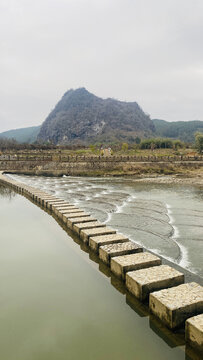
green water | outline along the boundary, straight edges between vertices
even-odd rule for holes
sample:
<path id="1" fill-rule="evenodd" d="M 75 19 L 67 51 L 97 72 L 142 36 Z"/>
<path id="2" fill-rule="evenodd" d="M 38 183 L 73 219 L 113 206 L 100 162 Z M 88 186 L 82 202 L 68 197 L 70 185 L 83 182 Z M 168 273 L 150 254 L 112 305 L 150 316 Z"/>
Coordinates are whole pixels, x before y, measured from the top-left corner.
<path id="1" fill-rule="evenodd" d="M 128 295 L 122 294 L 122 287 L 118 290 L 121 285 L 115 278 L 111 278 L 109 273 L 104 274 L 107 270 L 101 263 L 97 264 L 87 252 L 81 250 L 80 246 L 67 234 L 51 216 L 23 197 L 0 187 L 0 285 L 0 358 L 4 360 L 73 360 L 77 359 L 98 360 L 145 360 L 158 359 L 171 360 L 190 359 L 189 355 L 185 357 L 184 345 L 179 346 L 173 341 L 178 338 L 183 343 L 182 336 L 173 337 L 172 333 L 164 328 L 160 329 L 154 319 L 150 318 L 144 307 Z"/>

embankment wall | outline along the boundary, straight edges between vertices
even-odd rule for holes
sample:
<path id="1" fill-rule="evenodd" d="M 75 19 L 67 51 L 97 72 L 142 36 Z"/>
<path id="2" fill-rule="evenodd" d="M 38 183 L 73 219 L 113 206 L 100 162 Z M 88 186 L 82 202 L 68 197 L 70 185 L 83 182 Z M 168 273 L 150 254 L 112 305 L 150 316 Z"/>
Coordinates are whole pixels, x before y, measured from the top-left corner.
<path id="1" fill-rule="evenodd" d="M 81 158 L 71 157 L 67 160 L 59 159 L 52 160 L 44 159 L 31 159 L 24 160 L 18 159 L 12 160 L 4 159 L 0 160 L 0 170 L 16 173 L 21 173 L 33 175 L 44 175 L 51 176 L 72 175 L 94 176 L 105 175 L 136 175 L 157 173 L 158 174 L 172 174 L 178 172 L 184 172 L 188 170 L 200 169 L 203 165 L 203 160 L 200 158 L 196 159 L 182 159 L 178 158 L 170 159 L 161 159 L 153 158 L 140 160 L 129 157 L 113 157 L 109 158 L 91 157 L 79 157 Z"/>

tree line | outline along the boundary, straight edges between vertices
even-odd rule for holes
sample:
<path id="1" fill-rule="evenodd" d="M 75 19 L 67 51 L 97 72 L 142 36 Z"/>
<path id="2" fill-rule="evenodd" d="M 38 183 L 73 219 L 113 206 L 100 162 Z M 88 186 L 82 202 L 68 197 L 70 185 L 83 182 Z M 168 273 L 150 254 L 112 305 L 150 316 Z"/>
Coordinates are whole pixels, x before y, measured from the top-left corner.
<path id="1" fill-rule="evenodd" d="M 15 150 L 13 151 L 24 150 L 53 150 L 55 149 L 60 151 L 64 149 L 71 150 L 85 149 L 89 149 L 94 152 L 97 149 L 101 148 L 101 144 L 85 145 L 83 144 L 73 145 L 57 146 L 51 143 L 35 143 L 31 144 L 25 143 L 23 144 L 19 143 L 14 139 L 0 138 L 0 151 Z M 143 149 L 148 149 L 152 150 L 159 149 L 172 149 L 177 150 L 183 148 L 188 147 L 187 144 L 182 141 L 178 140 L 174 140 L 167 138 L 155 138 L 143 139 L 143 140 L 136 138 L 136 144 L 121 143 L 113 144 L 108 144 L 115 150 L 121 150 L 124 152 L 128 151 L 129 148 Z M 195 147 L 198 153 L 203 154 L 203 133 L 199 132 L 195 134 Z"/>

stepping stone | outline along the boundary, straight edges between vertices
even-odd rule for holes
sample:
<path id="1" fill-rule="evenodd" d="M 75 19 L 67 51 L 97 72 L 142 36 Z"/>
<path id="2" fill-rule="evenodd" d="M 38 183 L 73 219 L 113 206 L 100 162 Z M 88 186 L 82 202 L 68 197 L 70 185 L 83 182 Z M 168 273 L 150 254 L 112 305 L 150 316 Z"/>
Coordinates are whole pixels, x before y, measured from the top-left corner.
<path id="1" fill-rule="evenodd" d="M 168 289 L 161 290 L 150 294 L 150 300 L 149 304 L 151 312 L 157 316 L 165 325 L 172 329 L 176 328 L 184 324 L 185 320 L 190 317 L 198 314 L 203 312 L 203 287 L 195 282 L 184 284 Z"/>
<path id="2" fill-rule="evenodd" d="M 186 342 L 187 343 L 192 347 L 199 352 L 203 354 L 203 314 L 201 314 L 196 316 L 195 316 L 186 320 L 185 334 L 185 338 Z"/>
<path id="3" fill-rule="evenodd" d="M 85 212 L 77 208 L 72 208 L 74 209 L 69 209 L 68 211 L 68 209 L 64 211 L 60 211 L 62 215 L 62 216 L 76 213 L 80 213 L 83 212 L 81 213 Z M 57 209 L 56 212 L 58 211 Z"/>
<path id="4" fill-rule="evenodd" d="M 41 197 L 37 199 L 39 203 L 40 202 L 43 206 L 45 203 L 45 202 L 54 200 L 53 197 Z"/>
<path id="5" fill-rule="evenodd" d="M 41 194 L 43 193 L 38 194 L 34 193 L 33 195 L 32 193 L 32 196 L 37 197 L 41 197 L 42 199 L 46 199 L 55 200 L 56 199 L 53 195 L 47 194 Z"/>
<path id="6" fill-rule="evenodd" d="M 81 212 L 71 213 L 67 213 L 63 214 L 62 219 L 64 223 L 68 223 L 66 222 L 70 219 L 72 219 L 80 217 L 84 217 L 91 216 L 83 211 L 79 211 Z"/>
<path id="7" fill-rule="evenodd" d="M 126 285 L 127 289 L 141 301 L 148 299 L 150 293 L 161 289 L 168 288 L 179 285 L 184 283 L 184 275 L 178 271 L 167 265 L 161 265 L 153 267 L 129 272 L 126 275 Z"/>
<path id="8" fill-rule="evenodd" d="M 60 200 L 60 199 L 53 197 L 55 196 L 50 196 L 50 198 L 46 197 L 43 198 L 44 202 L 49 203 L 47 202 L 54 203 L 64 203 L 64 200 Z"/>
<path id="9" fill-rule="evenodd" d="M 72 229 L 72 228 L 74 224 L 85 223 L 90 222 L 97 221 L 97 220 L 89 215 L 87 216 L 72 218 L 67 219 L 67 226 Z"/>
<path id="10" fill-rule="evenodd" d="M 48 209 L 52 209 L 52 206 L 57 205 L 55 204 L 61 205 L 65 202 L 62 200 L 50 200 L 52 201 L 48 201 L 46 202 L 46 206 Z"/>
<path id="11" fill-rule="evenodd" d="M 80 231 L 84 229 L 87 229 L 106 227 L 106 225 L 101 223 L 97 221 L 93 221 L 95 222 L 81 223 L 76 224 L 73 226 L 73 230 L 78 234 L 80 234 Z"/>
<path id="12" fill-rule="evenodd" d="M 69 210 L 58 210 L 57 208 L 56 212 L 54 209 L 55 214 L 60 218 L 62 218 L 64 214 L 65 215 L 70 213 L 80 212 L 80 209 L 79 209 L 75 207 L 70 207 Z"/>
<path id="13" fill-rule="evenodd" d="M 89 238 L 92 237 L 96 236 L 103 235 L 115 234 L 116 232 L 117 231 L 110 228 L 106 227 L 104 228 L 99 228 L 83 230 L 80 232 L 80 236 L 82 240 L 86 243 L 90 242 L 89 241 Z"/>
<path id="14" fill-rule="evenodd" d="M 133 270 L 135 270 L 152 267 L 153 266 L 161 265 L 161 259 L 158 257 L 148 252 L 144 252 L 144 253 L 131 254 L 122 256 L 114 257 L 111 260 L 111 271 L 116 275 L 124 280 L 126 272 Z"/>
<path id="15" fill-rule="evenodd" d="M 116 234 L 114 231 L 114 233 L 98 236 L 91 236 L 89 239 L 89 245 L 93 251 L 97 252 L 98 254 L 100 246 L 110 244 L 108 245 L 115 243 L 129 242 L 129 239 L 125 236 L 121 234 Z"/>
<path id="16" fill-rule="evenodd" d="M 56 210 L 63 210 L 65 211 L 71 208 L 73 208 L 77 209 L 78 208 L 74 205 L 67 203 L 64 202 L 63 204 L 58 204 L 60 205 L 56 204 L 58 205 L 53 205 L 52 208 Z"/>
<path id="17" fill-rule="evenodd" d="M 36 193 L 32 193 L 32 197 L 36 200 L 40 198 L 50 198 L 50 195 L 48 195 L 42 192 L 38 193 L 34 192 Z M 53 197 L 52 198 L 53 200 Z"/>
<path id="18" fill-rule="evenodd" d="M 78 212 L 79 210 L 80 212 L 80 209 L 74 206 L 65 207 L 65 208 L 56 207 L 52 206 L 52 210 L 56 215 L 68 213 L 74 211 L 74 210 Z"/>
<path id="19" fill-rule="evenodd" d="M 97 244 L 97 250 L 99 245 L 99 257 L 102 261 L 108 265 L 110 264 L 110 262 L 111 258 L 117 256 L 126 255 L 128 254 L 142 252 L 143 250 L 139 245 L 133 242 L 128 240 L 128 239 L 124 237 L 122 238 L 126 241 L 124 242 L 119 241 L 119 243 L 111 243 L 106 245 L 100 246 L 100 242 L 98 245 L 97 237 L 94 245 L 91 245 L 91 237 L 90 240 L 90 247 L 95 245 L 96 246 Z M 119 238 L 119 234 L 116 234 L 111 237 L 117 237 Z M 105 236 L 103 240 L 104 242 L 105 240 Z"/>
<path id="20" fill-rule="evenodd" d="M 53 203 L 52 206 L 52 210 L 56 210 L 61 209 L 61 210 L 65 209 L 65 210 L 71 206 L 74 206 L 69 204 L 69 203 L 64 202 L 62 203 Z"/>

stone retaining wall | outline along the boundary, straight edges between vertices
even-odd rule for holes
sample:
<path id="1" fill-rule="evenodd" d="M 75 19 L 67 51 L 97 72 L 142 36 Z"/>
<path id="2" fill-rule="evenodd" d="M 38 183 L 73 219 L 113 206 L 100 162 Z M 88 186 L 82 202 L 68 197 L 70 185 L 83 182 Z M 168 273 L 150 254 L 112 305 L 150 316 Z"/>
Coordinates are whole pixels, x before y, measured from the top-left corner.
<path id="1" fill-rule="evenodd" d="M 27 174 L 56 176 L 67 175 L 101 175 L 114 173 L 118 175 L 127 174 L 159 173 L 160 174 L 164 173 L 168 174 L 177 172 L 181 169 L 200 169 L 203 165 L 203 161 L 199 160 L 168 160 L 160 161 L 162 160 L 147 161 L 146 159 L 143 161 L 133 161 L 132 159 L 122 158 L 122 162 L 117 157 L 114 161 L 113 158 L 87 158 L 84 161 L 81 156 L 79 159 L 71 158 L 70 161 L 63 161 L 33 160 L 0 160 L 0 170 Z"/>

